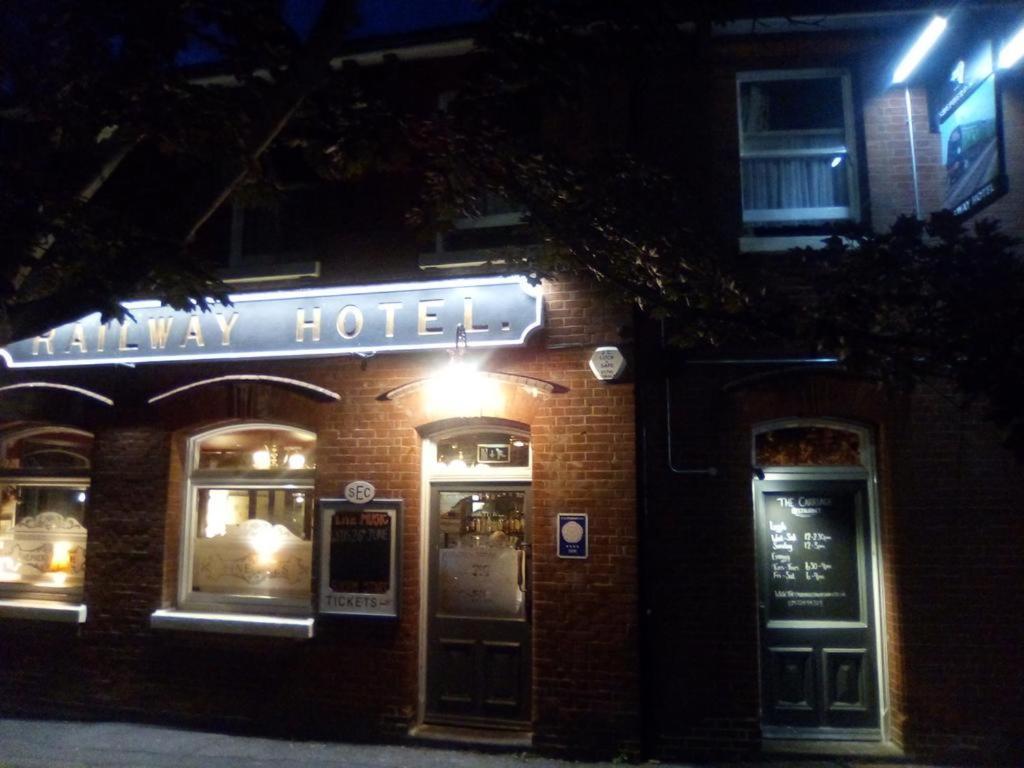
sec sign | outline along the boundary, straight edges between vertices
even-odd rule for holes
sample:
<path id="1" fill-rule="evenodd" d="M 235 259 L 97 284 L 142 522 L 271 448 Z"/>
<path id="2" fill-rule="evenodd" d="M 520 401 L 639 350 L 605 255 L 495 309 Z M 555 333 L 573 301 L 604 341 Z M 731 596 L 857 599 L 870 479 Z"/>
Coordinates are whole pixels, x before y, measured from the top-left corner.
<path id="1" fill-rule="evenodd" d="M 358 480 L 350 483 L 344 488 L 344 496 L 350 502 L 358 504 L 364 504 L 369 502 L 374 498 L 376 491 L 375 487 L 367 481 Z"/>

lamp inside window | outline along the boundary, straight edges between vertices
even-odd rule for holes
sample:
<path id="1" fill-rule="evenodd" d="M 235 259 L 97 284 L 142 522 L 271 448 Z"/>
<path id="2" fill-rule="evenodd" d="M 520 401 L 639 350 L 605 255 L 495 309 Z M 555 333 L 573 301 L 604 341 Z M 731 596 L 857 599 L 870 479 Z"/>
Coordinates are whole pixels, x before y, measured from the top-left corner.
<path id="1" fill-rule="evenodd" d="M 316 469 L 316 440 L 311 434 L 295 429 L 253 427 L 215 434 L 199 442 L 195 466 L 196 470 L 277 471 L 295 471 Z"/>
<path id="2" fill-rule="evenodd" d="M 183 585 L 182 603 L 189 607 L 252 610 L 307 610 L 311 579 L 313 490 L 316 461 L 316 434 L 284 425 L 252 424 L 214 431 L 194 438 L 190 475 L 191 491 L 189 516 L 192 529 L 185 556 L 188 583 Z"/>
<path id="3" fill-rule="evenodd" d="M 85 575 L 87 532 L 84 522 L 88 496 L 92 435 L 69 428 L 41 427 L 13 434 L 3 443 L 0 473 L 0 595 L 65 600 L 80 595 Z"/>

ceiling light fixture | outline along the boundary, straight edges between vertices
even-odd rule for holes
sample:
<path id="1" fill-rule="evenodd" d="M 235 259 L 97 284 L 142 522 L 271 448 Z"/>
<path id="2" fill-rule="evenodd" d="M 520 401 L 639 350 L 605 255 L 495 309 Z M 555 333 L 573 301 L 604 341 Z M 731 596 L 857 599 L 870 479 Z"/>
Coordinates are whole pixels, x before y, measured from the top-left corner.
<path id="1" fill-rule="evenodd" d="M 894 71 L 892 84 L 901 84 L 905 82 L 935 44 L 947 27 L 947 20 L 940 16 L 935 16 L 899 63 Z"/>
<path id="2" fill-rule="evenodd" d="M 1003 69 L 1007 69 L 1012 67 L 1019 62 L 1024 55 L 1024 27 L 1021 27 L 1011 39 L 1002 46 L 998 58 L 998 66 Z"/>

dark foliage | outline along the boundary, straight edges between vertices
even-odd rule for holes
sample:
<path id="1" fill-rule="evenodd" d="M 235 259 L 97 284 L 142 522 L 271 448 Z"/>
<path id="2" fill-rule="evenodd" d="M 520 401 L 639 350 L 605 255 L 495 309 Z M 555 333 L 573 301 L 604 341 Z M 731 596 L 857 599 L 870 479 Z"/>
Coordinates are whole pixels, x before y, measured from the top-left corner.
<path id="1" fill-rule="evenodd" d="M 300 39 L 281 21 L 276 2 L 23 2 L 2 10 L 0 50 L 0 344 L 94 311 L 117 316 L 123 299 L 151 294 L 177 307 L 201 306 L 224 289 L 190 246 L 197 230 L 231 195 L 279 195 L 284 167 L 327 183 L 347 182 L 366 174 L 395 173 L 422 186 L 421 205 L 408 215 L 411 223 L 432 230 L 457 217 L 479 213 L 494 196 L 523 207 L 536 243 L 512 267 L 541 277 L 569 272 L 589 275 L 656 317 L 672 318 L 673 342 L 689 353 L 757 346 L 839 355 L 847 368 L 905 385 L 936 377 L 952 382 L 965 399 L 984 401 L 1015 451 L 1024 456 L 1024 274 L 1014 244 L 990 222 L 967 229 L 946 213 L 924 223 L 903 218 L 886 234 L 860 232 L 832 238 L 788 271 L 742 255 L 708 223 L 703 185 L 714 169 L 695 147 L 705 146 L 710 114 L 695 114 L 675 158 L 650 155 L 642 131 L 643 101 L 669 71 L 677 88 L 691 89 L 693 110 L 712 109 L 701 90 L 708 80 L 710 26 L 757 3 L 502 2 L 479 38 L 480 48 L 444 108 L 410 107 L 417 65 L 393 61 L 371 68 L 349 64 L 333 72 L 327 65 L 352 21 L 350 3 L 329 3 L 309 38 Z M 202 79 L 179 60 L 183 50 L 199 50 L 223 78 Z"/>
<path id="2" fill-rule="evenodd" d="M 812 324 L 802 331 L 817 339 L 822 349 L 839 355 L 849 368 L 904 386 L 935 378 L 952 383 L 966 403 L 979 400 L 986 407 L 992 420 L 1004 430 L 1007 446 L 1024 457 L 1024 267 L 1016 241 L 1001 232 L 996 222 L 981 219 L 968 228 L 947 211 L 935 213 L 925 223 L 910 217 L 900 218 L 887 233 L 857 232 L 829 239 L 826 250 L 808 253 L 803 265 L 818 298 L 808 317 Z"/>
<path id="3" fill-rule="evenodd" d="M 314 32 L 303 41 L 283 22 L 277 0 L 228 3 L 187 0 L 78 2 L 74 0 L 23 0 L 0 7 L 0 253 L 0 345 L 94 311 L 116 317 L 123 311 L 118 302 L 132 296 L 153 295 L 177 307 L 205 306 L 207 297 L 223 297 L 223 286 L 189 248 L 195 230 L 249 172 L 299 101 L 323 80 L 330 57 L 353 18 L 346 2 L 327 3 Z M 215 65 L 220 79 L 204 80 L 192 64 L 196 60 Z"/>

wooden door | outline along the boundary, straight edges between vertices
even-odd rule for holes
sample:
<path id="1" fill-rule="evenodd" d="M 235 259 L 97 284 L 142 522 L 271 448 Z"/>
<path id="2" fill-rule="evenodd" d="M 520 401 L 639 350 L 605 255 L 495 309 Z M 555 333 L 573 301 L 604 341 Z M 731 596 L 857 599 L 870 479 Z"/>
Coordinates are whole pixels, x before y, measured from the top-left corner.
<path id="1" fill-rule="evenodd" d="M 766 736 L 817 738 L 879 739 L 880 733 L 875 592 L 867 480 L 771 479 L 756 483 L 761 639 L 763 728 Z"/>
<path id="2" fill-rule="evenodd" d="M 427 698 L 426 722 L 527 729 L 530 719 L 530 681 L 531 655 L 529 609 L 529 486 L 525 484 L 489 484 L 435 483 L 432 487 L 428 608 Z"/>

